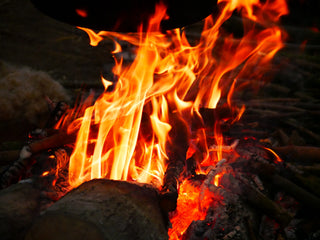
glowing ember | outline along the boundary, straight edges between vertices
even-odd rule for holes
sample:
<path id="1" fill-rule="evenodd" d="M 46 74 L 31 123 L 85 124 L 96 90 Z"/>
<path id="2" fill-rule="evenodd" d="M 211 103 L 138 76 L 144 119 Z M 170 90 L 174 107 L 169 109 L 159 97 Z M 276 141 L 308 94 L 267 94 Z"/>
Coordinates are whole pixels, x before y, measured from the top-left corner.
<path id="1" fill-rule="evenodd" d="M 283 160 L 279 157 L 277 153 L 275 153 L 272 149 L 264 147 L 264 148 L 270 152 L 271 153 L 272 153 L 275 158 L 274 162 L 275 160 L 275 163 L 281 163 Z"/>
<path id="2" fill-rule="evenodd" d="M 88 17 L 88 14 L 86 10 L 84 9 L 77 9 L 75 10 L 78 15 L 84 18 Z"/>
<path id="3" fill-rule="evenodd" d="M 271 59 L 282 46 L 283 32 L 276 24 L 280 17 L 288 12 L 285 0 L 268 0 L 261 2 L 257 0 L 218 0 L 220 12 L 218 16 L 210 16 L 205 19 L 202 33 L 196 46 L 189 44 L 184 30 L 176 29 L 161 34 L 160 22 L 167 18 L 165 5 L 160 4 L 156 7 L 154 16 L 149 21 L 148 31 L 134 34 L 125 34 L 103 31 L 96 33 L 90 29 L 80 28 L 88 33 L 91 45 L 95 46 L 106 37 L 114 40 L 116 49 L 111 53 L 115 54 L 121 52 L 121 46 L 116 40 L 125 41 L 136 47 L 136 57 L 131 64 L 125 64 L 123 59 L 117 59 L 113 72 L 118 82 L 101 79 L 105 89 L 112 86 L 114 90 L 104 92 L 93 105 L 85 109 L 83 116 L 69 126 L 69 131 L 78 130 L 77 141 L 69 164 L 69 181 L 72 188 L 93 178 L 106 178 L 118 180 L 132 180 L 161 186 L 167 162 L 166 146 L 170 142 L 169 131 L 176 126 L 169 125 L 170 114 L 177 113 L 187 122 L 194 117 L 200 117 L 199 111 L 200 107 L 215 109 L 225 98 L 233 119 L 216 119 L 212 126 L 216 146 L 214 150 L 207 147 L 205 130 L 199 129 L 195 139 L 191 139 L 188 156 L 195 154 L 196 150 L 192 143 L 201 148 L 203 154 L 197 158 L 200 171 L 208 172 L 207 167 L 214 165 L 223 159 L 223 154 L 226 150 L 220 126 L 220 121 L 228 121 L 232 123 L 239 120 L 245 110 L 244 106 L 237 107 L 232 102 L 232 97 L 237 88 L 260 86 L 258 80 L 262 78 Z M 185 179 L 180 187 L 177 212 L 172 220 L 173 228 L 170 232 L 171 239 L 179 239 L 192 220 L 202 219 L 205 213 L 199 210 L 199 188 L 192 185 Z M 243 16 L 243 38 L 236 38 L 224 32 L 222 25 L 230 18 L 235 10 Z M 214 184 L 218 186 L 223 173 L 218 173 L 214 179 Z M 145 113 L 148 117 L 145 125 L 142 124 Z M 86 13 L 79 10 L 78 15 L 85 17 Z"/>
<path id="4" fill-rule="evenodd" d="M 169 229 L 169 233 L 170 239 L 178 240 L 187 229 L 193 220 L 201 220 L 205 218 L 206 214 L 206 209 L 202 210 L 199 209 L 200 187 L 194 185 L 190 182 L 188 180 L 184 180 L 180 187 L 177 208 L 170 220 L 173 227 Z"/>

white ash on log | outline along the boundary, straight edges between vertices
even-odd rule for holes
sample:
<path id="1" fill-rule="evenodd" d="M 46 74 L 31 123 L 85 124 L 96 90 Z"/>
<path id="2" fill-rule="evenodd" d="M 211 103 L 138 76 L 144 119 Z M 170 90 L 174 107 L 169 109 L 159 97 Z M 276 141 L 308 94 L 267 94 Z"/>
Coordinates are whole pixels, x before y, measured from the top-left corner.
<path id="1" fill-rule="evenodd" d="M 5 189 L 0 192 L 0 238 L 3 240 L 12 240 L 23 239 L 26 233 L 32 224 L 33 219 L 37 217 L 40 213 L 40 202 L 41 192 L 30 183 L 20 183 L 11 186 Z"/>
<path id="2" fill-rule="evenodd" d="M 168 239 L 167 228 L 164 216 L 159 205 L 158 192 L 152 186 L 125 182 L 102 179 L 96 179 L 85 183 L 74 189 L 50 207 L 47 210 L 41 217 L 35 221 L 26 236 L 26 240 L 55 240 L 66 239 L 70 240 L 77 239 L 120 239 L 124 240 L 129 239 L 148 239 L 161 240 Z"/>

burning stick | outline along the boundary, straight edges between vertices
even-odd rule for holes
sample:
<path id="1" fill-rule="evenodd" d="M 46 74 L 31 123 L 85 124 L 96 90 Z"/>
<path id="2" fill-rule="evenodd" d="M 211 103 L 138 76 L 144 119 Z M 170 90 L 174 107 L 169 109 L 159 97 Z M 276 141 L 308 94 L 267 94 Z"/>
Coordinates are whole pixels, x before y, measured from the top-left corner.
<path id="1" fill-rule="evenodd" d="M 76 134 L 68 134 L 67 132 L 63 131 L 58 131 L 57 133 L 53 135 L 40 140 L 29 144 L 30 152 L 33 154 L 47 149 L 59 147 L 64 145 L 69 144 L 74 142 L 76 138 Z"/>
<path id="2" fill-rule="evenodd" d="M 12 164 L 3 174 L 0 179 L 0 187 L 3 188 L 7 187 L 12 184 L 18 182 L 19 180 L 35 162 L 31 157 L 32 155 L 40 152 L 47 149 L 59 147 L 68 144 L 73 143 L 75 139 L 76 135 L 74 134 L 69 134 L 64 131 L 60 131 L 53 135 L 31 143 L 28 145 L 24 146 L 20 152 L 19 159 Z"/>
<path id="3" fill-rule="evenodd" d="M 170 114 L 170 121 L 172 128 L 169 134 L 171 139 L 168 149 L 168 155 L 169 161 L 165 175 L 160 197 L 160 204 L 163 210 L 167 212 L 175 210 L 177 205 L 178 191 L 179 178 L 184 169 L 186 162 L 186 154 L 188 149 L 189 139 L 189 134 L 187 126 L 182 118 L 177 114 Z"/>

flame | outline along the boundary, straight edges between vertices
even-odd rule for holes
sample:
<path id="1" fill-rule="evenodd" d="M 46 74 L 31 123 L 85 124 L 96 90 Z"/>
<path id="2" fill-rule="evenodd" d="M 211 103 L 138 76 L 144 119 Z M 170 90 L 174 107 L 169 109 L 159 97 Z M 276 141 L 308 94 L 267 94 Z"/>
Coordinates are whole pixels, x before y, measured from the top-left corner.
<path id="1" fill-rule="evenodd" d="M 170 114 L 177 114 L 186 121 L 195 118 L 201 118 L 199 108 L 215 109 L 225 103 L 231 110 L 231 119 L 216 119 L 211 126 L 216 146 L 214 150 L 208 149 L 206 130 L 198 128 L 195 139 L 191 139 L 187 156 L 197 155 L 197 163 L 201 168 L 209 165 L 213 166 L 223 159 L 224 152 L 234 151 L 224 146 L 224 140 L 220 126 L 221 121 L 229 121 L 233 123 L 240 119 L 245 110 L 245 106 L 236 106 L 232 101 L 233 96 L 240 88 L 260 86 L 266 70 L 277 51 L 282 48 L 285 34 L 277 24 L 281 16 L 288 13 L 285 0 L 217 0 L 220 11 L 217 16 L 210 15 L 203 22 L 203 30 L 196 44 L 190 45 L 185 30 L 175 29 L 162 33 L 160 27 L 161 21 L 168 18 L 165 5 L 160 3 L 156 7 L 154 15 L 150 20 L 146 32 L 126 34 L 103 31 L 97 33 L 90 29 L 82 28 L 88 35 L 92 46 L 96 46 L 107 37 L 115 42 L 114 56 L 115 64 L 113 71 L 116 82 L 104 78 L 100 79 L 106 90 L 92 105 L 87 104 L 93 100 L 91 95 L 84 106 L 72 111 L 59 123 L 60 127 L 68 125 L 68 132 L 78 131 L 76 143 L 69 164 L 69 184 L 75 187 L 86 181 L 96 178 L 105 178 L 119 180 L 129 180 L 154 184 L 157 188 L 161 186 L 168 159 L 166 150 L 171 141 L 169 132 L 175 127 L 170 124 Z M 204 213 L 198 209 L 199 203 L 199 188 L 191 185 L 186 179 L 180 186 L 178 204 L 176 215 L 178 220 L 172 219 L 173 228 L 170 232 L 170 239 L 179 239 L 192 220 L 203 219 Z M 243 36 L 239 39 L 228 33 L 221 27 L 232 15 L 235 10 L 243 16 Z M 128 65 L 121 56 L 122 49 L 119 41 L 124 41 L 134 47 L 135 59 Z M 219 187 L 219 180 L 224 173 L 216 175 L 213 184 Z M 112 86 L 113 91 L 106 91 Z"/>
<path id="2" fill-rule="evenodd" d="M 217 174 L 216 174 L 214 178 L 214 184 L 217 188 L 220 184 L 221 177 L 224 175 L 221 173 Z"/>
<path id="3" fill-rule="evenodd" d="M 47 171 L 43 172 L 41 176 L 47 176 L 50 172 L 51 171 Z"/>
<path id="4" fill-rule="evenodd" d="M 275 158 L 274 161 L 275 163 L 279 163 L 283 162 L 283 161 L 276 152 L 275 153 L 272 149 L 265 147 L 263 148 L 265 149 L 271 153 L 272 153 Z"/>
<path id="5" fill-rule="evenodd" d="M 181 239 L 182 235 L 187 229 L 190 224 L 195 220 L 203 220 L 206 215 L 206 210 L 199 210 L 199 206 L 200 191 L 200 187 L 192 184 L 189 180 L 184 180 L 181 185 L 179 191 L 179 195 L 178 199 L 177 208 L 170 220 L 173 227 L 169 229 L 169 233 L 170 239 L 175 240 Z M 210 200 L 205 199 L 208 201 Z"/>
<path id="6" fill-rule="evenodd" d="M 110 86 L 114 86 L 114 92 L 106 91 L 97 100 L 93 106 L 86 108 L 83 117 L 75 124 L 79 129 L 75 148 L 70 160 L 69 173 L 69 183 L 74 187 L 93 178 L 107 178 L 119 180 L 133 180 L 147 182 L 157 182 L 160 186 L 167 160 L 166 151 L 166 144 L 170 141 L 168 133 L 172 127 L 169 123 L 168 116 L 169 112 L 177 111 L 186 118 L 190 118 L 201 107 L 216 108 L 225 91 L 227 92 L 228 105 L 237 114 L 233 121 L 239 120 L 246 107 L 239 108 L 232 106 L 231 98 L 236 88 L 237 79 L 258 79 L 264 74 L 262 66 L 266 66 L 275 54 L 282 46 L 283 32 L 274 23 L 281 15 L 287 12 L 284 0 L 261 2 L 257 0 L 236 1 L 222 0 L 217 2 L 223 7 L 219 15 L 215 19 L 211 16 L 205 19 L 203 32 L 197 45 L 191 46 L 187 39 L 185 32 L 178 29 L 171 30 L 165 34 L 160 32 L 160 22 L 168 17 L 166 13 L 166 7 L 160 3 L 156 8 L 154 16 L 150 19 L 147 33 L 127 34 L 102 31 L 97 33 L 89 29 L 81 28 L 89 34 L 91 46 L 96 46 L 105 38 L 113 38 L 116 47 L 113 54 L 121 52 L 121 46 L 116 40 L 126 41 L 137 48 L 135 60 L 129 65 L 124 64 L 122 58 L 117 59 L 113 72 L 118 79 L 117 83 L 102 79 L 103 84 L 106 89 Z M 240 11 L 244 17 L 251 20 L 249 23 L 244 22 L 244 36 L 240 39 L 224 35 L 221 26 L 231 15 L 234 10 Z M 139 137 L 143 113 L 149 110 L 150 136 L 146 137 Z M 217 122 L 213 123 L 217 146 L 223 146 L 223 138 Z M 218 39 L 223 37 L 224 41 L 217 55 L 213 57 L 213 51 L 218 43 Z M 220 148 L 217 152 L 216 163 L 222 159 L 222 152 Z M 232 83 L 227 77 L 231 75 L 235 77 Z M 255 27 L 258 23 L 266 28 Z M 229 91 L 225 90 L 229 86 Z"/>

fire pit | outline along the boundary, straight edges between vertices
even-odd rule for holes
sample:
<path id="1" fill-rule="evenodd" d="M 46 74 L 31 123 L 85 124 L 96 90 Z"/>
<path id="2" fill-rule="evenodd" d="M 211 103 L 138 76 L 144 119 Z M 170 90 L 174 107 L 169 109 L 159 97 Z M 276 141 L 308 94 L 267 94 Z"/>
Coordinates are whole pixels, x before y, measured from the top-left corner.
<path id="1" fill-rule="evenodd" d="M 320 152 L 318 147 L 292 145 L 300 138 L 294 133 L 290 136 L 276 124 L 274 119 L 288 117 L 287 125 L 298 128 L 293 116 L 300 116 L 308 112 L 317 113 L 313 106 L 286 98 L 257 98 L 257 90 L 262 87 L 273 89 L 269 82 L 277 71 L 270 66 L 278 66 L 272 60 L 278 51 L 283 47 L 287 34 L 278 23 L 282 15 L 289 14 L 285 0 L 254 2 L 218 1 L 219 14 L 209 16 L 201 22 L 202 29 L 199 33 L 181 29 L 161 31 L 161 22 L 168 18 L 166 5 L 159 3 L 147 24 L 139 28 L 144 32 L 124 33 L 103 31 L 97 32 L 87 28 L 79 27 L 89 35 L 91 45 L 96 46 L 109 39 L 113 39 L 115 48 L 112 52 L 115 62 L 110 79 L 102 77 L 103 93 L 98 96 L 83 91 L 72 107 L 64 102 L 53 103 L 54 109 L 45 128 L 35 130 L 29 134 L 28 141 L 10 165 L 1 173 L 0 212 L 7 224 L 0 229 L 5 239 L 103 239 L 308 239 L 317 239 L 319 232 L 319 217 L 312 214 L 320 208 L 318 165 Z M 306 129 L 299 130 L 317 142 L 320 136 Z M 241 25 L 241 30 L 230 34 L 230 25 Z M 14 200 L 21 198 L 25 204 L 15 204 Z M 274 87 L 273 91 L 285 91 Z"/>

